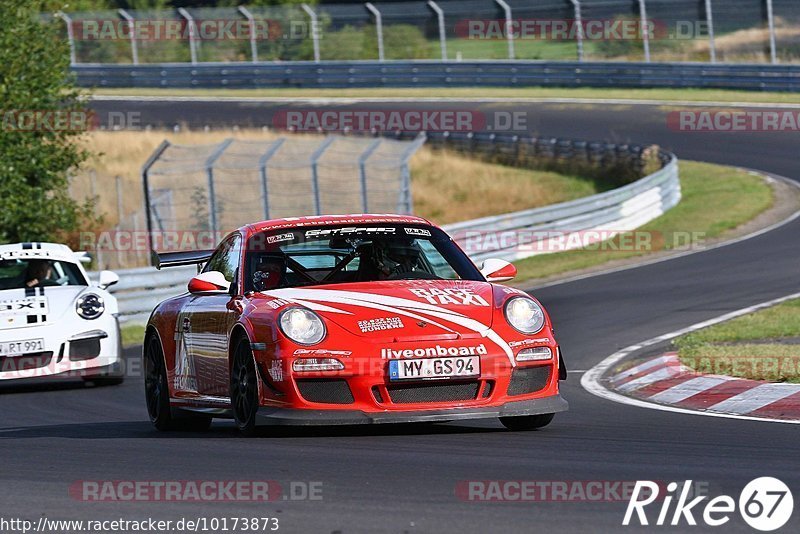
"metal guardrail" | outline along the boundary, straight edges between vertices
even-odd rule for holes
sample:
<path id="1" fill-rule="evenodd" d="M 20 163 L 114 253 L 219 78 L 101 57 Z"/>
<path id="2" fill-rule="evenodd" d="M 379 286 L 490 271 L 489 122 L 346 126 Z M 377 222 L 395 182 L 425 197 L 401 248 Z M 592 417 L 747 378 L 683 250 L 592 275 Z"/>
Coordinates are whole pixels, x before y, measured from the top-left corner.
<path id="1" fill-rule="evenodd" d="M 555 233 L 557 239 L 566 235 L 591 231 L 601 232 L 607 237 L 616 233 L 632 230 L 659 216 L 677 204 L 681 197 L 677 158 L 673 154 L 661 153 L 662 168 L 650 175 L 612 190 L 569 202 L 442 226 L 477 263 L 491 257 L 512 261 L 535 255 L 550 248 L 546 242 Z M 118 297 L 122 323 L 144 323 L 153 308 L 162 300 L 185 291 L 188 280 L 197 272 L 194 267 L 168 269 L 160 271 L 150 267 L 117 271 L 121 282 L 111 288 Z M 480 138 L 473 144 L 473 135 L 431 137 L 432 142 L 453 148 L 459 145 L 465 150 L 489 153 L 495 150 L 520 151 L 520 143 L 537 149 L 548 148 L 546 156 L 554 160 L 563 160 L 567 154 L 576 159 L 584 160 L 593 153 L 600 154 L 598 147 L 616 154 L 616 158 L 629 164 L 639 160 L 643 149 L 636 145 L 611 145 L 603 143 L 589 143 L 550 139 L 491 138 L 492 142 L 488 144 Z"/>
<path id="2" fill-rule="evenodd" d="M 597 235 L 596 239 L 605 240 L 619 233 L 633 230 L 656 218 L 676 205 L 680 201 L 681 195 L 677 157 L 669 153 L 668 163 L 660 170 L 633 183 L 602 193 L 572 201 L 529 210 L 472 220 L 448 225 L 444 228 L 477 264 L 488 258 L 498 258 L 513 261 L 557 250 L 568 250 L 579 247 L 587 242 L 589 234 Z M 579 235 L 579 239 L 569 240 L 569 235 Z"/>
<path id="3" fill-rule="evenodd" d="M 473 61 L 449 62 L 421 61 L 351 61 L 260 63 L 233 63 L 124 65 L 81 64 L 72 67 L 79 85 L 86 87 L 125 88 L 282 88 L 411 87 L 528 87 L 532 86 L 559 87 L 684 88 L 716 88 L 773 91 L 800 91 L 800 65 L 676 63 L 590 62 L 564 61 Z"/>

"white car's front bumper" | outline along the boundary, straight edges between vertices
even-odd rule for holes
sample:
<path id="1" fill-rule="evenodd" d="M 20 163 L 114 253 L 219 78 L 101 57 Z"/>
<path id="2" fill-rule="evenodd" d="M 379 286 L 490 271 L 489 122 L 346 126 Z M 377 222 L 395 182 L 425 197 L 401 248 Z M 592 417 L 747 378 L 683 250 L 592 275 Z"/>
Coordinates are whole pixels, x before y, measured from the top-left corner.
<path id="1" fill-rule="evenodd" d="M 57 321 L 46 325 L 0 330 L 0 343 L 7 343 L 38 339 L 44 339 L 44 349 L 40 352 L 0 356 L 0 381 L 57 376 L 62 377 L 121 376 L 123 372 L 118 317 L 109 313 L 97 319 L 90 321 L 77 319 L 66 324 Z"/>

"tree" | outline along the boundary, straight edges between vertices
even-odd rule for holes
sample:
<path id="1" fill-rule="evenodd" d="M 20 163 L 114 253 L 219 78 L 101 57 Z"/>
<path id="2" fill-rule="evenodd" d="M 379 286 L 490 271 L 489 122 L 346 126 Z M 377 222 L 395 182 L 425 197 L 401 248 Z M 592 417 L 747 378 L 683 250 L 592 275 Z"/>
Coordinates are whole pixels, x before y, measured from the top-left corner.
<path id="1" fill-rule="evenodd" d="M 90 154 L 80 144 L 80 137 L 89 126 L 88 113 L 69 73 L 69 45 L 58 36 L 58 20 L 43 21 L 39 14 L 53 5 L 39 0 L 28 2 L 0 0 L 0 110 L 2 117 L 0 128 L 0 242 L 63 240 L 78 230 L 79 225 L 93 219 L 91 204 L 80 205 L 70 198 L 68 191 L 68 172 L 79 167 Z"/>

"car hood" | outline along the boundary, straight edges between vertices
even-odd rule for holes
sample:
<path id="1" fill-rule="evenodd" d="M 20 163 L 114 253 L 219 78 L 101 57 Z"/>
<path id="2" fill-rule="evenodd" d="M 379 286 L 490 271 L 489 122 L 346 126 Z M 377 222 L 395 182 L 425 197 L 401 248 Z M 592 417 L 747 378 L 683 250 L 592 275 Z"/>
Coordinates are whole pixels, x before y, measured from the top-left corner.
<path id="1" fill-rule="evenodd" d="M 52 323 L 57 321 L 70 311 L 74 312 L 74 303 L 78 296 L 87 290 L 89 286 L 57 286 L 53 287 L 37 288 L 32 290 L 18 289 L 0 290 L 0 330 L 24 327 L 34 327 Z"/>
<path id="2" fill-rule="evenodd" d="M 493 309 L 492 284 L 474 281 L 417 280 L 413 281 L 390 281 L 344 284 L 283 289 L 268 291 L 265 295 L 312 309 L 327 320 L 339 325 L 353 335 L 397 342 L 430 339 L 453 339 L 485 336 L 492 327 Z"/>

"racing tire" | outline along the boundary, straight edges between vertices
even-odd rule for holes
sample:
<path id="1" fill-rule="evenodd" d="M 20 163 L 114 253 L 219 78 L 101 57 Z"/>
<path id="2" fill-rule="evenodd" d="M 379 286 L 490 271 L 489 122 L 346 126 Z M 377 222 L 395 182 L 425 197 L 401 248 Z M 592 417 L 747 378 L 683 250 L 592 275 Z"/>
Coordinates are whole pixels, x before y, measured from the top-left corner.
<path id="1" fill-rule="evenodd" d="M 245 336 L 238 341 L 234 352 L 230 378 L 230 396 L 232 409 L 236 425 L 242 435 L 249 437 L 256 435 L 256 416 L 259 406 L 258 383 L 258 376 L 256 371 L 254 358 L 249 341 Z"/>
<path id="2" fill-rule="evenodd" d="M 552 414 L 546 414 L 523 416 L 500 417 L 500 422 L 508 429 L 514 431 L 525 431 L 539 429 L 549 424 L 553 419 L 555 414 L 551 413 Z"/>
<path id="3" fill-rule="evenodd" d="M 148 413 L 151 422 L 156 429 L 160 431 L 178 430 L 197 431 L 207 430 L 213 421 L 211 416 L 174 411 L 170 406 L 167 377 L 162 348 L 157 336 L 152 335 L 147 338 L 144 348 L 144 362 L 145 394 Z"/>

